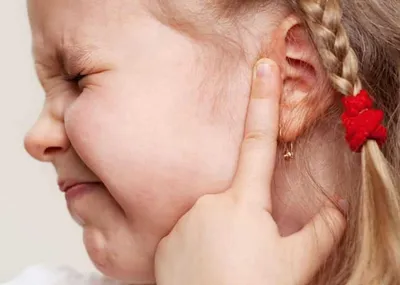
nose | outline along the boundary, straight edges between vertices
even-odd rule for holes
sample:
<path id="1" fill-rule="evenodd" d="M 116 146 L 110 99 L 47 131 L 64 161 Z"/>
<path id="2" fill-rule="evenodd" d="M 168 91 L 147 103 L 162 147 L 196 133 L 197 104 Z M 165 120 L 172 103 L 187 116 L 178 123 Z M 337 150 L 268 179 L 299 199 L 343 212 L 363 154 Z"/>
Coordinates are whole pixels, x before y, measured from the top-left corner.
<path id="1" fill-rule="evenodd" d="M 67 136 L 63 122 L 54 119 L 49 116 L 45 116 L 42 114 L 35 124 L 25 137 L 24 142 L 25 148 L 30 155 L 34 158 L 40 161 L 45 162 L 49 162 L 53 161 L 54 157 L 60 154 L 65 152 L 70 146 L 70 142 Z"/>

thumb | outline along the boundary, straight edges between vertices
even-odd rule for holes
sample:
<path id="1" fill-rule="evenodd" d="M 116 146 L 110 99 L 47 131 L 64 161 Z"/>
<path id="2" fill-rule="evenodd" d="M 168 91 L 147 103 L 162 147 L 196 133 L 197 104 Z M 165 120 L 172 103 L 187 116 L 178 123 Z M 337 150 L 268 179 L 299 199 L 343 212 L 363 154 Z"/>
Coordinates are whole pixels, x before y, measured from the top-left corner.
<path id="1" fill-rule="evenodd" d="M 288 253 L 292 261 L 293 267 L 293 272 L 296 283 L 294 284 L 308 284 L 325 262 L 342 238 L 346 225 L 346 221 L 343 215 L 338 209 L 331 207 L 325 207 L 300 231 L 284 239 L 287 244 Z"/>

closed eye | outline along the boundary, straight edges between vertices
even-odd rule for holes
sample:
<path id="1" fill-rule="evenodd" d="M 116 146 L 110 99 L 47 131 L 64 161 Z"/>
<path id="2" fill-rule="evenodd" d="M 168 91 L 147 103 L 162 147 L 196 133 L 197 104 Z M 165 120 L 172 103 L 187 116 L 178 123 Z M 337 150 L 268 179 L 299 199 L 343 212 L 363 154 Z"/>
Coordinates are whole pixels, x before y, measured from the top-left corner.
<path id="1" fill-rule="evenodd" d="M 86 77 L 86 75 L 80 74 L 73 76 L 69 76 L 65 79 L 69 82 L 70 82 L 74 83 L 79 84 L 80 81 Z"/>

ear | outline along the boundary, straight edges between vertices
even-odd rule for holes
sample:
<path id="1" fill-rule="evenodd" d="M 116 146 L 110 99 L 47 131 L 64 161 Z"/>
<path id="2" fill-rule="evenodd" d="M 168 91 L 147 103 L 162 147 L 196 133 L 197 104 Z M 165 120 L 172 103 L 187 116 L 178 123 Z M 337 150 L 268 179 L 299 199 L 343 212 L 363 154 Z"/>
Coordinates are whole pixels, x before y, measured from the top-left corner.
<path id="1" fill-rule="evenodd" d="M 282 21 L 280 25 L 273 31 L 271 41 L 269 44 L 266 52 L 269 57 L 277 62 L 281 69 L 284 84 L 281 102 L 281 114 L 280 121 L 281 129 L 280 140 L 287 142 L 294 141 L 320 116 L 332 105 L 334 98 L 334 92 L 329 87 L 326 73 L 320 61 L 318 53 L 305 28 L 296 16 L 290 15 Z"/>

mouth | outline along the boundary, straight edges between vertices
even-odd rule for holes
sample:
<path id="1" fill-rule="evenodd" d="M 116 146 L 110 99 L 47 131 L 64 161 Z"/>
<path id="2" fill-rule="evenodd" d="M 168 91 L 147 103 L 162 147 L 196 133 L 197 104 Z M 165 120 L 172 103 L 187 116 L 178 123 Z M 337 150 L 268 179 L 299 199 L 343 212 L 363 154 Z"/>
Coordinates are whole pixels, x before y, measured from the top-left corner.
<path id="1" fill-rule="evenodd" d="M 67 181 L 59 181 L 58 183 L 60 191 L 64 193 L 67 200 L 69 202 L 74 199 L 84 194 L 97 188 L 102 185 L 104 184 L 102 183 L 97 181 L 93 182 L 89 182 Z"/>

